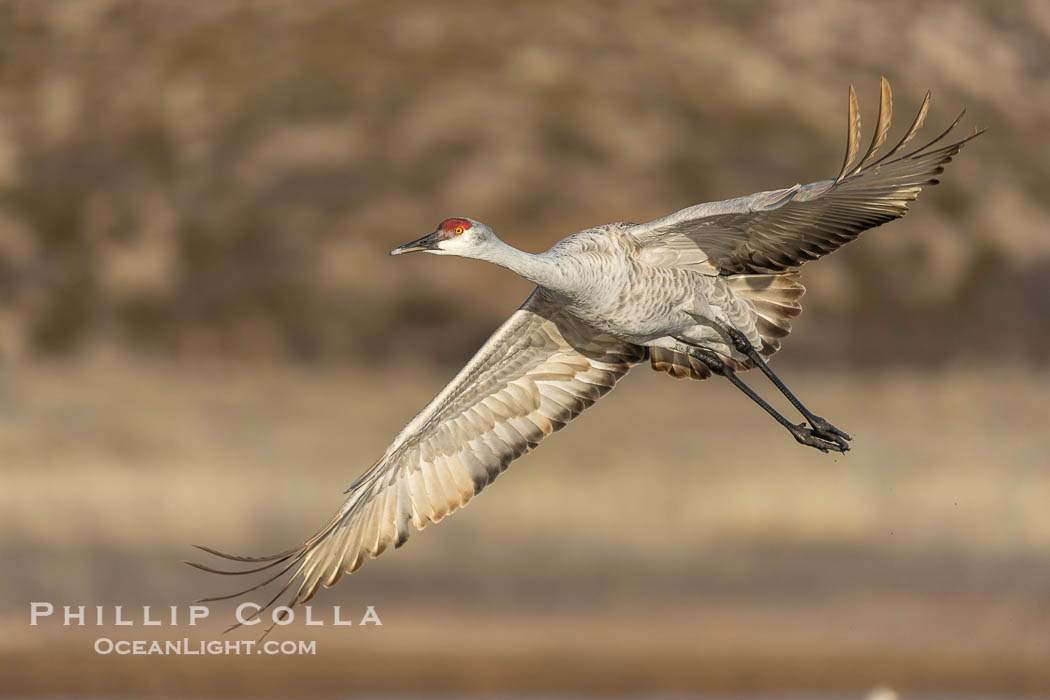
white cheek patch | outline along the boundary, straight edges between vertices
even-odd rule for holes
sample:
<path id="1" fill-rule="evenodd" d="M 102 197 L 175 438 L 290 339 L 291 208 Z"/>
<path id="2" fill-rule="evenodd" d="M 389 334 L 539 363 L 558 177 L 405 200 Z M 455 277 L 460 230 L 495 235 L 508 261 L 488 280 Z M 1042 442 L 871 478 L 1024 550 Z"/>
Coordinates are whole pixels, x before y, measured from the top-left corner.
<path id="1" fill-rule="evenodd" d="M 437 243 L 434 249 L 427 251 L 433 254 L 448 254 L 452 252 L 449 248 L 449 244 L 453 239 L 445 239 Z"/>

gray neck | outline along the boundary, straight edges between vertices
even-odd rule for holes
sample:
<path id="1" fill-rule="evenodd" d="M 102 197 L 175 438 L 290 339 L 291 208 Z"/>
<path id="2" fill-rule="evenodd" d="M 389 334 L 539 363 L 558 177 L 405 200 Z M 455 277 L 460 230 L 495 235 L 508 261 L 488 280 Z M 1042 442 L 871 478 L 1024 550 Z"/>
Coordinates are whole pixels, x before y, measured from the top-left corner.
<path id="1" fill-rule="evenodd" d="M 494 237 L 490 244 L 476 253 L 475 257 L 501 266 L 538 285 L 557 292 L 568 292 L 568 280 L 565 272 L 552 257 L 546 254 L 532 254 L 521 251 Z"/>

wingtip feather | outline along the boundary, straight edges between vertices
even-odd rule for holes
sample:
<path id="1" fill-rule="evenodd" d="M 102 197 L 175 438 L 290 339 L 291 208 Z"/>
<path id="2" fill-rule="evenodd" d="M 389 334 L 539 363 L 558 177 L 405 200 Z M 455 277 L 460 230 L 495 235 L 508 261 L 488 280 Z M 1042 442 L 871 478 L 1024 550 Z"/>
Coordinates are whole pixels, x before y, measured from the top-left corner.
<path id="1" fill-rule="evenodd" d="M 892 91 L 889 83 L 885 77 L 880 77 L 880 100 L 876 120 L 876 128 L 871 142 L 868 149 L 857 165 L 845 177 L 858 173 L 875 158 L 878 150 L 885 141 L 891 125 L 892 115 Z"/>
<path id="2" fill-rule="evenodd" d="M 843 164 L 838 176 L 836 178 L 836 182 L 841 180 L 850 167 L 857 152 L 859 146 L 860 130 L 861 128 L 858 103 L 856 97 L 854 86 L 850 84 L 848 92 L 848 113 L 847 136 L 847 146 Z"/>
<path id="3" fill-rule="evenodd" d="M 272 555 L 257 557 L 251 557 L 226 553 L 216 549 L 203 545 L 195 544 L 191 544 L 192 547 L 216 556 L 233 561 L 248 562 L 266 562 L 284 559 L 301 551 L 304 547 L 304 544 Z"/>
<path id="4" fill-rule="evenodd" d="M 899 142 L 891 149 L 875 162 L 871 163 L 869 167 L 873 167 L 892 157 L 907 145 L 922 127 L 925 121 L 931 101 L 932 95 L 931 91 L 927 90 L 919 109 L 911 125 Z"/>

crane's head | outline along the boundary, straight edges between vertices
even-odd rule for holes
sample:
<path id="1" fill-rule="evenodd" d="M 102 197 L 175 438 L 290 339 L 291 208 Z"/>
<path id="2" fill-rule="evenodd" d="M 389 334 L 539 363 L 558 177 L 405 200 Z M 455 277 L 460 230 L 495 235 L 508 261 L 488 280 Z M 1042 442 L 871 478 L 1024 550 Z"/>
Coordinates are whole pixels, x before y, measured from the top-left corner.
<path id="1" fill-rule="evenodd" d="M 489 227 L 478 221 L 467 218 L 450 218 L 443 221 L 434 232 L 416 240 L 398 247 L 390 251 L 390 256 L 419 251 L 442 255 L 455 255 L 465 257 L 477 257 L 478 253 L 496 240 L 495 234 Z"/>

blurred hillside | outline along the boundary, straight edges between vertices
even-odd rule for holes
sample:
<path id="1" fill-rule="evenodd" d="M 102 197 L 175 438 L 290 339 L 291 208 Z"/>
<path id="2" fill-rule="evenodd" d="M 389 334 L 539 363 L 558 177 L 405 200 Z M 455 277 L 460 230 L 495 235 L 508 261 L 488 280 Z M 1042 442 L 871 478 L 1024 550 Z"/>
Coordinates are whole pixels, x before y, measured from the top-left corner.
<path id="1" fill-rule="evenodd" d="M 807 270 L 806 330 L 788 345 L 794 358 L 900 361 L 897 352 L 926 365 L 931 351 L 1045 361 L 1050 352 L 1045 320 L 1050 309 L 1050 202 L 1044 190 L 1050 174 L 1050 5 L 1044 2 L 727 3 L 442 3 L 440 8 L 377 2 L 90 2 L 0 3 L 0 357 L 71 351 L 102 344 L 162 353 L 264 358 L 393 360 L 426 349 L 429 360 L 458 362 L 528 293 L 528 285 L 503 271 L 468 261 L 386 258 L 389 248 L 427 232 L 448 215 L 482 218 L 511 243 L 534 252 L 583 227 L 617 220 L 644 221 L 690 204 L 832 176 L 842 158 L 846 84 L 855 83 L 868 128 L 873 120 L 878 76 L 885 73 L 895 89 L 899 133 L 928 88 L 933 90 L 930 136 L 967 106 L 963 127 L 989 126 L 905 218 Z"/>

